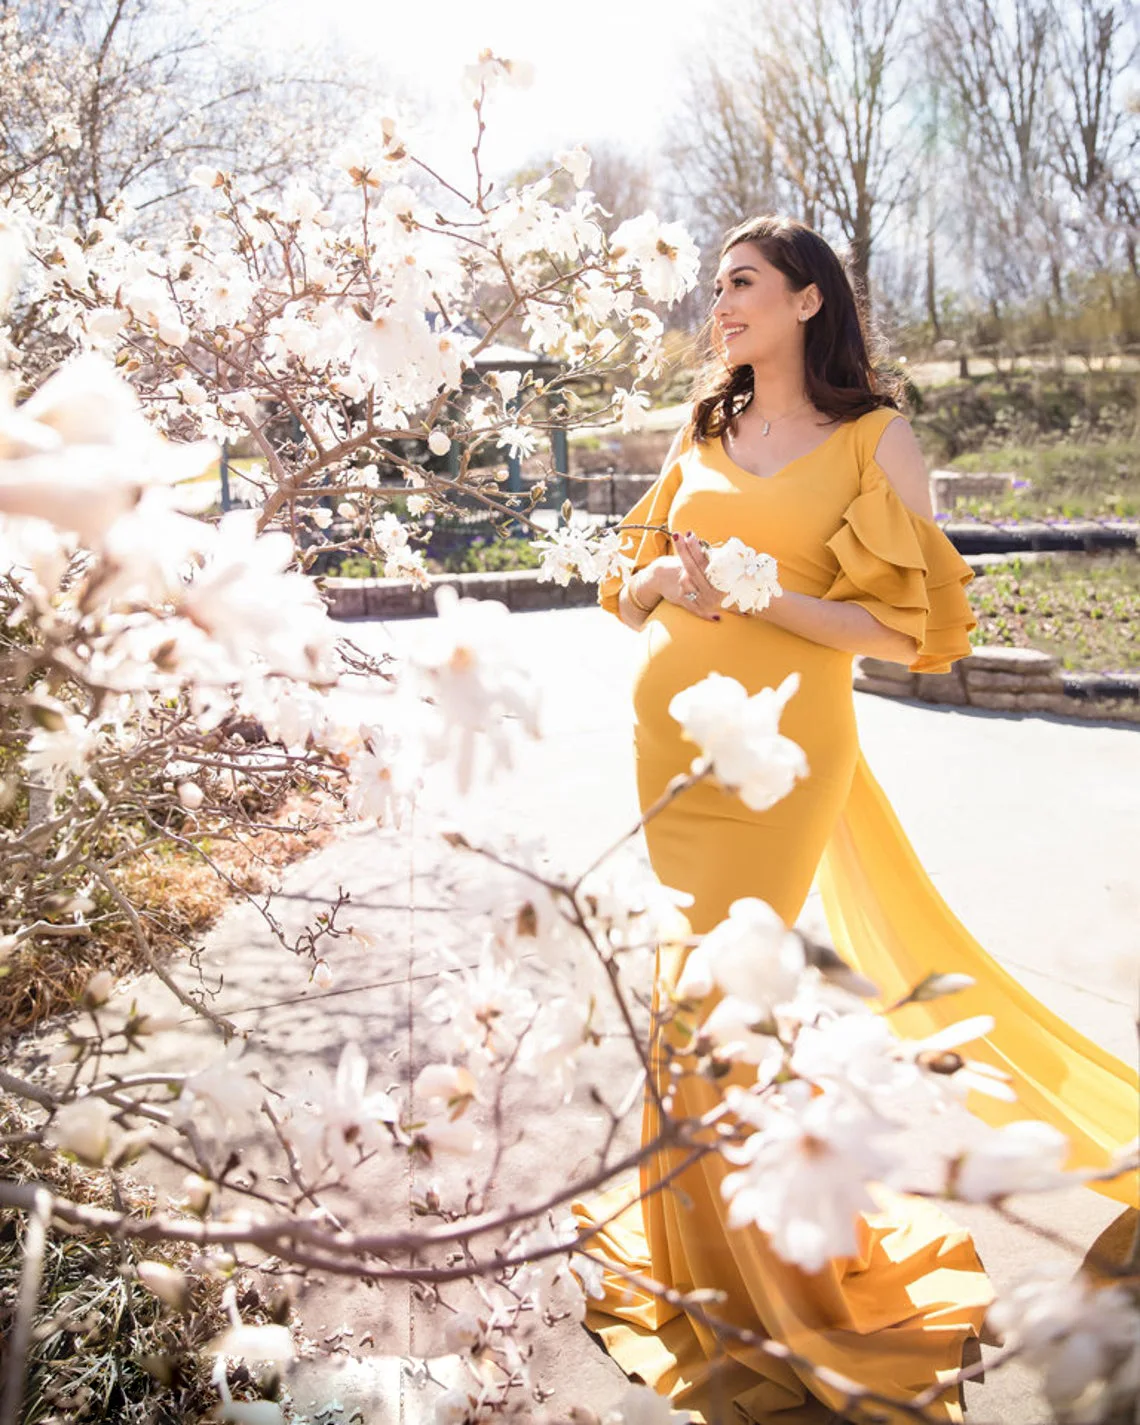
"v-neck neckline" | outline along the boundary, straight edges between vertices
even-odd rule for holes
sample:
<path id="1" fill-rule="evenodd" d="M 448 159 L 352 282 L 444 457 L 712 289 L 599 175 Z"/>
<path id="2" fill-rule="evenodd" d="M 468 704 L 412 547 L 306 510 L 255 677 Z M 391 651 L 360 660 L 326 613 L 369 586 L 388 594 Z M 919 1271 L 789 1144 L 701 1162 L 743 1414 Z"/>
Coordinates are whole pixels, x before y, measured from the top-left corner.
<path id="1" fill-rule="evenodd" d="M 801 455 L 794 457 L 769 475 L 760 475 L 742 466 L 734 460 L 725 447 L 723 437 L 718 435 L 713 438 L 724 460 L 736 470 L 753 480 L 767 482 L 778 478 L 795 465 L 809 458 L 825 448 L 837 435 L 853 422 L 843 420 L 815 447 Z"/>

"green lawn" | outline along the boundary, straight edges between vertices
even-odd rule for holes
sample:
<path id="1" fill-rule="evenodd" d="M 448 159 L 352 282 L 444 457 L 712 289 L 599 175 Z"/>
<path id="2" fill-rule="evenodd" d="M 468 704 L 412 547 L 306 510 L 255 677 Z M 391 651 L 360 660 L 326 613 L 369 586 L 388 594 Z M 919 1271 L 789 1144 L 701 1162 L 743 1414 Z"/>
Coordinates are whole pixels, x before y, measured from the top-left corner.
<path id="1" fill-rule="evenodd" d="M 1116 441 L 1101 444 L 1057 443 L 1030 447 L 1013 445 L 965 454 L 953 460 L 948 468 L 969 472 L 1011 472 L 1028 484 L 1000 497 L 980 497 L 958 502 L 954 510 L 984 518 L 1134 518 L 1140 516 L 1140 442 Z"/>

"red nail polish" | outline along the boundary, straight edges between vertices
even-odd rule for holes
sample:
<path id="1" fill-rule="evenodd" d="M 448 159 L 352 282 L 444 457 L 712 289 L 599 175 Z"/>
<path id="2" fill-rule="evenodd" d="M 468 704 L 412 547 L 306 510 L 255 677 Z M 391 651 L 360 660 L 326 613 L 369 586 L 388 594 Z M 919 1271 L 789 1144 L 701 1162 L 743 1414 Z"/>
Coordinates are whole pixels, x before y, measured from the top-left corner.
<path id="1" fill-rule="evenodd" d="M 717 614 L 718 615 L 713 615 L 714 622 L 715 621 L 721 621 L 721 615 Z"/>

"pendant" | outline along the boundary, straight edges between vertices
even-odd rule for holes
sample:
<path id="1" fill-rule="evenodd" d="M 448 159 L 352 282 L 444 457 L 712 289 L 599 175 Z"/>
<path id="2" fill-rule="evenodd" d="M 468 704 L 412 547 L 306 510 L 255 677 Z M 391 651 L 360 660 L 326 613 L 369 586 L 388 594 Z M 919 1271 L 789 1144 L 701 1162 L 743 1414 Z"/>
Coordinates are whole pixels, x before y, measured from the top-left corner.
<path id="1" fill-rule="evenodd" d="M 770 422 L 765 419 L 761 434 L 764 437 L 768 436 L 770 429 Z"/>

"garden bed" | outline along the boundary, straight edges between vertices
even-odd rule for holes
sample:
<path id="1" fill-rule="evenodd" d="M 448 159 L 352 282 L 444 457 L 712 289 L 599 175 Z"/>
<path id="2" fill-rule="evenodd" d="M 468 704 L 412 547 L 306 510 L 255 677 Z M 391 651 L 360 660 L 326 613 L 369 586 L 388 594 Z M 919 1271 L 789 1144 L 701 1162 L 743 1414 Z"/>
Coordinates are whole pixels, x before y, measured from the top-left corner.
<path id="1" fill-rule="evenodd" d="M 1106 674 L 1140 672 L 1140 647 L 1136 636 L 1140 625 L 1140 559 L 1133 553 L 1103 555 L 1059 554 L 1023 562 L 1015 556 L 1007 563 L 993 566 L 976 576 L 967 593 L 979 623 L 970 640 L 976 645 L 1036 648 L 1055 655 L 1062 670 Z"/>

